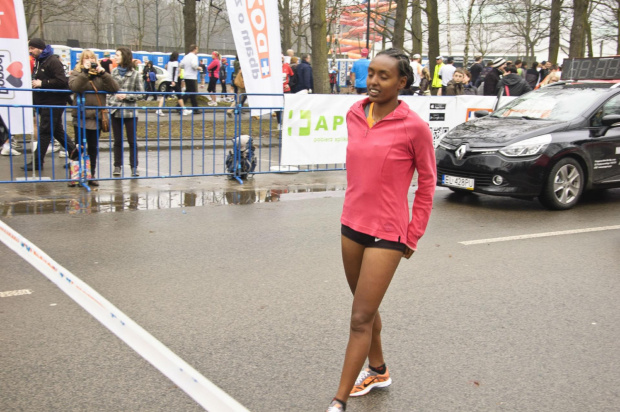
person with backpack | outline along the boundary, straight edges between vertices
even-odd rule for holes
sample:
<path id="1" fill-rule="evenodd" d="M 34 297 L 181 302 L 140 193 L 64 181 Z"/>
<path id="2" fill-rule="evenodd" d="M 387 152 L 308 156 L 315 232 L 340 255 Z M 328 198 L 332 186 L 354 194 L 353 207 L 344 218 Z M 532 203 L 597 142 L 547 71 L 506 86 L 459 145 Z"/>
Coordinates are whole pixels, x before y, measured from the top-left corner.
<path id="1" fill-rule="evenodd" d="M 157 73 L 151 61 L 147 61 L 143 69 L 142 76 L 146 86 L 145 89 L 146 92 L 155 92 L 155 84 L 157 80 L 156 74 Z M 148 101 L 151 96 L 155 102 L 157 100 L 157 96 L 152 94 L 147 94 L 145 101 Z"/>

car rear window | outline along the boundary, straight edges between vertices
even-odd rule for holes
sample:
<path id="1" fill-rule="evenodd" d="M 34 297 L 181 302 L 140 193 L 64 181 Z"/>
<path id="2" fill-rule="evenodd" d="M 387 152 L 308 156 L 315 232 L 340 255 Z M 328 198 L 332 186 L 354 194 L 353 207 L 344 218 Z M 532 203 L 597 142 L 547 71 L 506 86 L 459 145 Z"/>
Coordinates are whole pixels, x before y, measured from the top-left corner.
<path id="1" fill-rule="evenodd" d="M 599 88 L 584 88 L 583 86 L 578 88 L 560 88 L 550 87 L 538 90 L 520 97 L 500 108 L 492 114 L 493 117 L 508 118 L 513 118 L 524 117 L 535 119 L 559 121 L 568 121 L 588 110 L 600 97 L 601 93 L 605 93 L 605 89 Z"/>

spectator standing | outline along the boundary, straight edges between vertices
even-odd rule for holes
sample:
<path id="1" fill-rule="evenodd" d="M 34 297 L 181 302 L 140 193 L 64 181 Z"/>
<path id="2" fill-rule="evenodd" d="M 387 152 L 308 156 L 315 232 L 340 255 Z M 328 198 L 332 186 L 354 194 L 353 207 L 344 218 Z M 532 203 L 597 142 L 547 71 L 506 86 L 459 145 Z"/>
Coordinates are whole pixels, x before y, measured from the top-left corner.
<path id="1" fill-rule="evenodd" d="M 361 50 L 361 55 L 362 57 L 354 62 L 351 69 L 351 87 L 354 88 L 357 94 L 367 94 L 367 89 L 366 80 L 368 73 L 368 69 L 370 62 L 368 58 L 369 51 L 366 47 Z"/>
<path id="2" fill-rule="evenodd" d="M 142 76 L 145 83 L 147 92 L 155 92 L 156 74 L 157 73 L 151 61 L 147 61 L 144 66 Z M 149 101 L 149 97 L 152 97 L 154 101 L 157 100 L 157 96 L 153 94 L 154 95 L 148 95 L 147 93 L 145 101 Z"/>
<path id="3" fill-rule="evenodd" d="M 464 83 L 464 95 L 477 95 L 477 88 L 472 84 L 471 79 L 471 73 L 467 70 L 463 70 L 464 78 L 463 85 Z"/>
<path id="4" fill-rule="evenodd" d="M 492 61 L 492 70 L 485 76 L 484 80 L 483 95 L 488 96 L 496 96 L 498 92 L 498 85 L 504 68 L 506 64 L 506 60 L 503 58 L 498 58 Z"/>
<path id="5" fill-rule="evenodd" d="M 550 71 L 551 63 L 547 61 L 542 61 L 541 63 L 541 67 L 540 74 L 541 82 L 549 75 Z"/>
<path id="6" fill-rule="evenodd" d="M 198 83 L 197 78 L 199 70 L 198 59 L 197 55 L 198 51 L 198 47 L 193 44 L 189 46 L 189 51 L 183 58 L 179 65 L 184 71 L 184 80 L 187 93 L 193 93 L 188 96 L 191 101 L 192 107 L 196 108 L 199 107 L 196 94 L 192 94 L 198 92 Z M 194 109 L 194 113 L 200 113 L 200 109 Z M 187 102 L 187 95 L 183 101 Z"/>
<path id="7" fill-rule="evenodd" d="M 216 51 L 212 51 L 212 57 L 213 59 L 207 68 L 209 76 L 209 84 L 207 90 L 208 93 L 216 93 L 216 85 L 219 79 L 219 74 L 221 65 L 220 58 L 220 54 Z M 211 95 L 211 101 L 207 104 L 210 106 L 217 106 L 216 96 Z"/>
<path id="8" fill-rule="evenodd" d="M 175 51 L 170 54 L 169 60 L 165 67 L 166 69 L 166 77 L 165 81 L 166 87 L 166 92 L 171 93 L 175 91 L 177 99 L 177 105 L 182 108 L 182 115 L 190 115 L 193 111 L 185 109 L 181 91 L 181 82 L 179 78 L 180 72 L 178 58 L 178 52 Z M 166 99 L 171 95 L 162 95 L 159 98 L 158 108 L 164 107 Z M 161 110 L 157 110 L 156 113 L 161 116 L 165 116 L 167 114 Z"/>
<path id="9" fill-rule="evenodd" d="M 330 68 L 329 74 L 330 84 L 330 90 L 331 94 L 339 94 L 340 92 L 338 82 L 338 71 L 335 65 Z"/>
<path id="10" fill-rule="evenodd" d="M 464 82 L 465 77 L 462 69 L 456 69 L 453 74 L 451 79 L 448 83 L 446 87 L 446 91 L 445 96 L 454 96 L 466 94 L 464 92 L 465 87 Z"/>
<path id="11" fill-rule="evenodd" d="M 538 62 L 533 62 L 531 66 L 527 71 L 525 77 L 525 79 L 529 86 L 533 89 L 537 87 L 537 86 L 541 81 L 542 80 L 540 72 L 538 68 Z"/>
<path id="12" fill-rule="evenodd" d="M 77 65 L 70 75 L 69 82 L 69 88 L 76 93 L 93 92 L 97 91 L 102 92 L 115 93 L 119 91 L 119 85 L 113 78 L 100 64 L 97 64 L 97 58 L 92 50 L 84 50 Z M 79 136 L 85 135 L 87 147 L 87 152 L 90 159 L 91 174 L 94 179 L 89 181 L 89 186 L 99 186 L 98 181 L 94 181 L 98 154 L 99 128 L 100 114 L 98 114 L 98 109 L 86 109 L 84 122 L 78 126 L 78 120 L 77 109 L 73 109 L 73 124 L 76 140 L 81 144 Z M 86 107 L 93 106 L 103 106 L 106 96 L 103 94 L 87 93 L 83 95 L 84 97 L 84 104 Z M 72 181 L 69 186 L 76 185 Z"/>
<path id="13" fill-rule="evenodd" d="M 235 80 L 237 75 L 241 69 L 240 70 L 240 65 L 238 55 L 235 58 L 233 65 L 233 72 L 232 76 L 233 84 L 233 90 L 235 94 L 238 94 L 238 86 L 236 85 L 234 80 Z M 205 68 L 205 77 L 207 72 Z"/>
<path id="14" fill-rule="evenodd" d="M 292 64 L 291 60 L 294 56 L 294 50 L 292 49 L 288 49 L 286 52 L 285 58 L 285 62 L 289 64 L 289 65 Z"/>
<path id="15" fill-rule="evenodd" d="M 298 82 L 296 86 L 296 93 L 305 91 L 308 93 L 312 93 L 313 87 L 313 74 L 312 67 L 310 63 L 311 59 L 309 54 L 303 54 L 301 57 L 301 61 L 297 68 L 297 74 Z"/>
<path id="16" fill-rule="evenodd" d="M 113 64 L 112 60 L 110 58 L 110 52 L 106 51 L 104 53 L 104 57 L 99 63 L 102 68 L 109 74 L 111 74 L 111 71 Z"/>
<path id="17" fill-rule="evenodd" d="M 205 86 L 206 81 L 207 73 L 206 59 L 203 59 L 199 65 L 200 69 L 201 84 L 201 88 L 204 88 Z"/>
<path id="18" fill-rule="evenodd" d="M 510 66 L 506 66 L 505 72 L 503 77 L 500 81 L 498 87 L 498 94 L 506 96 L 520 96 L 532 90 L 530 86 L 523 77 L 518 74 L 518 69 L 515 64 Z"/>
<path id="19" fill-rule="evenodd" d="M 420 83 L 420 87 L 418 93 L 420 95 L 428 96 L 431 95 L 431 77 L 428 68 L 424 67 L 423 66 L 422 73 L 422 77 Z"/>
<path id="20" fill-rule="evenodd" d="M 227 93 L 227 87 L 226 83 L 227 79 L 227 74 L 228 64 L 227 60 L 224 56 L 221 60 L 220 70 L 219 73 L 219 77 L 221 85 L 221 89 L 222 93 Z M 223 98 L 226 99 L 226 97 Z"/>
<path id="21" fill-rule="evenodd" d="M 444 64 L 443 63 L 443 56 L 436 56 L 436 63 L 432 80 L 431 86 L 431 95 L 441 95 L 442 81 L 439 73 Z"/>
<path id="22" fill-rule="evenodd" d="M 493 62 L 489 61 L 485 67 L 482 70 L 479 77 L 474 85 L 476 87 L 480 87 L 484 82 L 486 75 L 492 71 L 493 67 L 492 68 Z"/>
<path id="23" fill-rule="evenodd" d="M 422 77 L 422 66 L 420 62 L 421 60 L 421 54 L 414 54 L 410 64 L 412 68 L 414 78 L 411 87 L 413 94 L 417 94 L 420 88 L 420 84 Z"/>
<path id="24" fill-rule="evenodd" d="M 119 47 L 115 55 L 117 67 L 113 69 L 112 76 L 119 86 L 120 93 L 112 94 L 107 96 L 107 105 L 110 106 L 111 124 L 114 140 L 114 163 L 113 176 L 121 176 L 123 163 L 123 125 L 126 133 L 130 153 L 129 156 L 132 176 L 139 176 L 137 168 L 138 164 L 136 135 L 137 119 L 137 114 L 135 109 L 137 101 L 142 99 L 142 94 L 128 94 L 122 92 L 144 92 L 143 83 L 135 67 L 131 50 L 125 47 Z"/>
<path id="25" fill-rule="evenodd" d="M 453 57 L 448 57 L 446 64 L 442 66 L 439 72 L 439 77 L 442 83 L 442 95 L 445 95 L 448 83 L 452 80 L 453 75 L 456 69 L 453 65 L 454 61 Z"/>
<path id="26" fill-rule="evenodd" d="M 41 108 L 37 109 L 39 120 L 38 130 L 39 140 L 33 160 L 21 168 L 26 171 L 43 170 L 44 157 L 50 144 L 52 137 L 61 144 L 70 155 L 71 159 L 75 160 L 79 157 L 75 144 L 66 134 L 63 125 L 63 116 L 69 95 L 65 93 L 53 92 L 33 92 L 33 105 L 58 106 L 57 108 Z M 33 89 L 47 89 L 68 90 L 68 83 L 64 68 L 58 57 L 53 54 L 52 48 L 39 38 L 32 38 L 28 44 L 30 53 L 35 59 L 31 85 Z"/>
<path id="27" fill-rule="evenodd" d="M 482 61 L 482 56 L 478 55 L 479 56 L 475 56 L 475 63 L 470 66 L 469 71 L 471 74 L 471 81 L 472 85 L 475 85 L 484 67 Z"/>
<path id="28" fill-rule="evenodd" d="M 282 66 L 283 91 L 284 94 L 291 94 L 291 88 L 289 83 L 291 78 L 293 75 L 293 71 L 290 66 L 286 61 L 285 56 L 281 56 Z M 282 111 L 279 110 L 275 112 L 279 129 L 281 128 L 281 124 L 282 118 L 281 120 Z"/>

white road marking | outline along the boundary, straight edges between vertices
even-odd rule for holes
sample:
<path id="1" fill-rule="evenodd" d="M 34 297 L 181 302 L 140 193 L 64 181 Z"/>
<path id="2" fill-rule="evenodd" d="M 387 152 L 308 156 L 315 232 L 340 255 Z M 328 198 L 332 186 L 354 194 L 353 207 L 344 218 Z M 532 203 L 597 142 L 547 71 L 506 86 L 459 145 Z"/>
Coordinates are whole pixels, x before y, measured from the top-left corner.
<path id="1" fill-rule="evenodd" d="M 620 225 L 611 226 L 599 227 L 580 229 L 561 231 L 540 233 L 505 237 L 492 238 L 459 242 L 459 243 L 467 246 L 470 245 L 482 244 L 518 240 L 546 237 L 568 235 L 602 231 L 613 230 L 620 230 Z"/>
<path id="2" fill-rule="evenodd" d="M 92 288 L 20 234 L 0 220 L 0 240 L 45 276 L 91 315 L 183 390 L 207 411 L 222 412 L 248 412 L 248 410 L 188 364 Z"/>
<path id="3" fill-rule="evenodd" d="M 23 295 L 27 295 L 32 293 L 32 291 L 27 289 L 23 289 L 21 290 L 16 290 L 10 291 L 0 292 L 0 298 L 18 296 Z"/>

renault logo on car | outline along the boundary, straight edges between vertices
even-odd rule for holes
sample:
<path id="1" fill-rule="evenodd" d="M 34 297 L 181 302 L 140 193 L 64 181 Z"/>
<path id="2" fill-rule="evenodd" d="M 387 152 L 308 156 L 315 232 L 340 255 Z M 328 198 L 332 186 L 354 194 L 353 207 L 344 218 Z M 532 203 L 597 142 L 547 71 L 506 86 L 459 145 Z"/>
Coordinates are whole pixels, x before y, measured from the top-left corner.
<path id="1" fill-rule="evenodd" d="M 466 144 L 462 144 L 456 149 L 455 153 L 456 157 L 458 160 L 462 160 L 467 151 L 467 147 Z"/>

